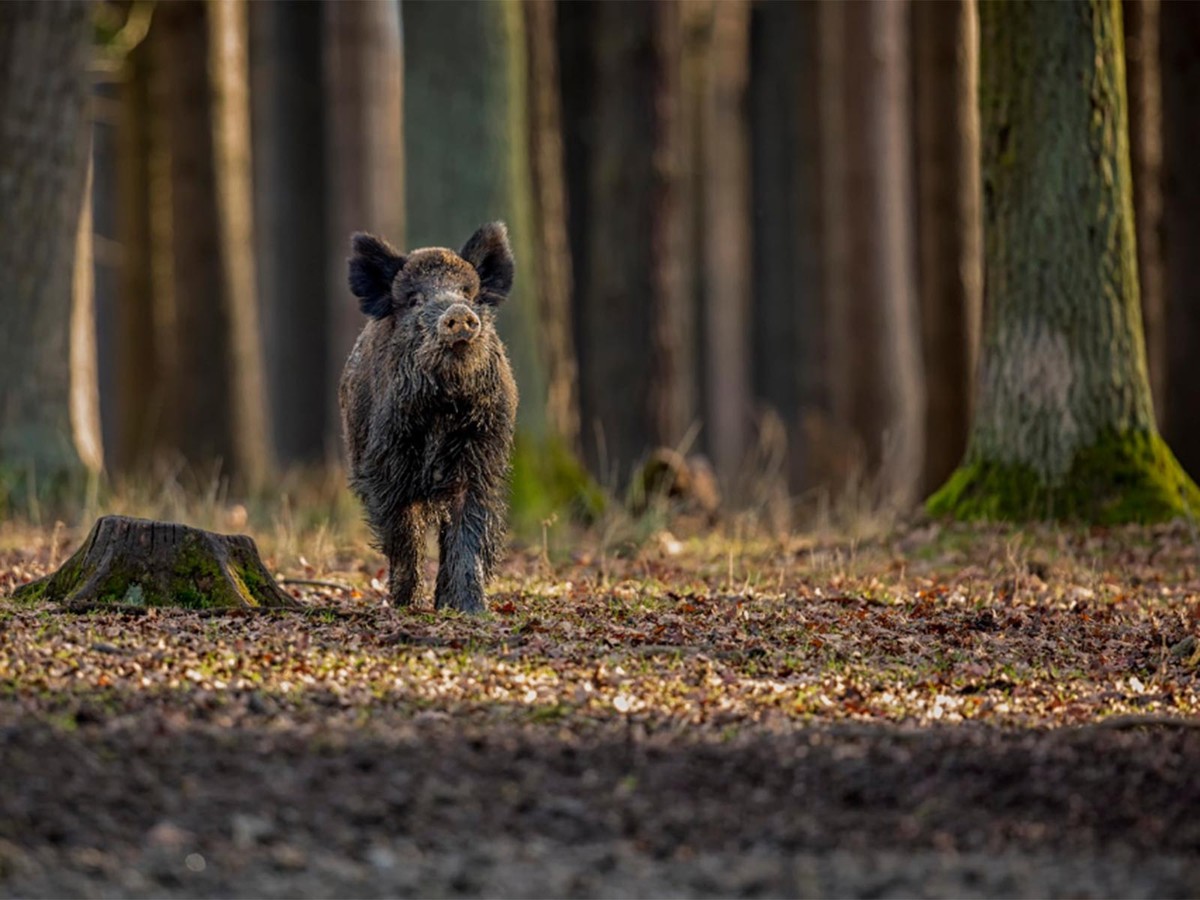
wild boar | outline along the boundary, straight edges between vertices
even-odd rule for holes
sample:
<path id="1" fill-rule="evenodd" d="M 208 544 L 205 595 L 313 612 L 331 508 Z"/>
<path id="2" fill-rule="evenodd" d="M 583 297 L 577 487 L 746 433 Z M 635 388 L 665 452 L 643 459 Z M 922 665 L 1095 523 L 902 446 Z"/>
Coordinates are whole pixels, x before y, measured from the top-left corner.
<path id="1" fill-rule="evenodd" d="M 394 604 L 410 604 L 419 588 L 425 533 L 431 524 L 439 528 L 440 559 L 435 592 L 435 607 L 475 612 L 485 609 L 484 589 L 502 553 L 505 538 L 506 494 L 518 393 L 506 352 L 495 327 L 495 312 L 511 291 L 515 267 L 504 223 L 483 224 L 458 253 L 446 248 L 426 248 L 400 254 L 379 238 L 360 233 L 353 236 L 348 285 L 369 318 L 347 361 L 340 384 L 339 397 L 351 487 L 363 503 L 370 526 L 389 563 L 389 590 Z"/>

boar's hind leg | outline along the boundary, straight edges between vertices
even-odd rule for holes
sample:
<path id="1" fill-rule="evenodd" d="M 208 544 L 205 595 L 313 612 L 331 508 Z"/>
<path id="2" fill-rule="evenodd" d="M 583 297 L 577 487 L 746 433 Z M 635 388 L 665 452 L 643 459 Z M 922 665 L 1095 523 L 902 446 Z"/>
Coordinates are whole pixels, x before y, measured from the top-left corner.
<path id="1" fill-rule="evenodd" d="M 420 573 L 421 551 L 424 533 L 424 518 L 419 507 L 411 506 L 404 509 L 395 520 L 388 525 L 382 544 L 389 563 L 389 592 L 394 606 L 410 605 L 420 585 Z"/>
<path id="2" fill-rule="evenodd" d="M 475 492 L 468 489 L 458 502 L 452 503 L 441 524 L 439 539 L 440 556 L 435 599 L 437 609 L 447 607 L 466 612 L 480 612 L 485 609 L 484 590 L 494 543 L 494 525 L 489 505 Z"/>

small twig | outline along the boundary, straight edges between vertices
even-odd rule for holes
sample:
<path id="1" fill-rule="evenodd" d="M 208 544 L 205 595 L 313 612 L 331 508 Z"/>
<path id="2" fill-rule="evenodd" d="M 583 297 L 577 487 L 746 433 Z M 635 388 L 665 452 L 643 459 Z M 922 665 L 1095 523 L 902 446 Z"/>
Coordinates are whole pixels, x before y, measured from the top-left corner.
<path id="1" fill-rule="evenodd" d="M 303 586 L 322 587 L 350 592 L 354 590 L 353 587 L 342 583 L 330 581 L 283 577 L 278 579 L 278 582 L 283 585 L 294 585 Z"/>

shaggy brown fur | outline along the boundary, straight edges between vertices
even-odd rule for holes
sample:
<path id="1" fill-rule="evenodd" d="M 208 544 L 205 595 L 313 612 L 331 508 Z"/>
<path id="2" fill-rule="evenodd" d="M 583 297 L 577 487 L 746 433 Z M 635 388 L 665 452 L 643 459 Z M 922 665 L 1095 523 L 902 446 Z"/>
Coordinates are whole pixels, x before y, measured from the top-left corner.
<path id="1" fill-rule="evenodd" d="M 494 328 L 495 307 L 509 294 L 515 270 L 504 224 L 482 225 L 458 254 L 443 248 L 415 250 L 404 256 L 373 235 L 355 234 L 349 264 L 349 285 L 370 318 L 345 365 L 339 395 L 352 487 L 363 502 L 369 522 L 390 565 L 389 586 L 394 604 L 409 604 L 420 585 L 420 565 L 426 528 L 433 523 L 439 527 L 440 560 L 435 596 L 436 606 L 474 612 L 485 609 L 484 588 L 502 550 L 505 526 L 505 494 L 518 394 L 505 350 Z"/>

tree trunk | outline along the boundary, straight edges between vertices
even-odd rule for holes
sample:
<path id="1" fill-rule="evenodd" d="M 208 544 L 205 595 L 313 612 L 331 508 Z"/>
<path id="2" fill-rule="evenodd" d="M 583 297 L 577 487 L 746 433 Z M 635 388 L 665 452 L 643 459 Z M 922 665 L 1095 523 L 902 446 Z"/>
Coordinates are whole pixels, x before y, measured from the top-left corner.
<path id="1" fill-rule="evenodd" d="M 399 4 L 396 0 L 342 0 L 320 4 L 324 13 L 325 53 L 324 59 L 326 119 L 327 210 L 329 230 L 327 234 L 328 366 L 323 394 L 331 453 L 342 444 L 336 390 L 342 368 L 365 321 L 346 285 L 346 261 L 351 233 L 361 230 L 383 236 L 397 246 L 406 246 L 405 221 L 404 87 Z"/>
<path id="2" fill-rule="evenodd" d="M 300 608 L 276 583 L 263 564 L 253 540 L 245 535 L 221 535 L 182 525 L 120 516 L 105 516 L 97 520 L 83 546 L 54 573 L 17 589 L 12 598 L 20 602 L 53 602 L 76 612 L 110 604 L 127 608 L 180 607 L 189 609 Z"/>
<path id="3" fill-rule="evenodd" d="M 71 343 L 75 264 L 89 153 L 90 37 L 86 3 L 11 2 L 0 5 L 0 179 L 0 500 L 27 490 L 34 499 L 45 489 L 84 475 L 90 457 L 72 420 Z"/>
<path id="4" fill-rule="evenodd" d="M 432 3 L 404 2 L 406 46 L 406 152 L 408 171 L 407 213 L 412 246 L 460 246 L 483 223 L 500 218 L 507 222 L 519 269 L 513 294 L 501 309 L 499 322 L 522 393 L 518 429 L 540 440 L 547 433 L 546 366 L 538 351 L 536 262 L 528 133 L 524 22 L 520 5 L 514 0 L 482 3 L 460 0 Z"/>
<path id="5" fill-rule="evenodd" d="M 327 329 L 315 325 L 326 320 L 331 302 L 352 309 L 344 288 L 329 296 L 326 169 L 326 109 L 322 76 L 323 5 L 281 0 L 250 5 L 257 268 L 275 450 L 284 463 L 315 463 L 325 460 L 330 429 L 328 396 L 331 367 Z M 345 257 L 347 234 L 337 239 L 336 248 Z M 338 265 L 336 274 L 344 279 L 344 262 Z"/>
<path id="6" fill-rule="evenodd" d="M 156 25 L 163 30 L 155 67 L 164 80 L 171 174 L 171 232 L 175 354 L 173 400 L 175 445 L 191 463 L 216 464 L 245 488 L 262 484 L 269 464 L 264 383 L 255 291 L 246 45 L 246 6 L 239 0 L 182 0 L 158 7 Z"/>
<path id="7" fill-rule="evenodd" d="M 130 472 L 163 453 L 170 444 L 166 414 L 172 338 L 170 323 L 174 304 L 170 281 L 170 202 L 167 148 L 162 82 L 152 71 L 161 31 L 151 28 L 145 39 L 126 56 L 120 91 L 120 118 L 117 153 L 117 234 L 121 249 L 117 314 L 113 347 L 116 371 L 114 469 Z"/>
<path id="8" fill-rule="evenodd" d="M 1120 11 L 1117 0 L 1091 0 L 1066 4 L 1023 2 L 981 5 L 981 121 L 985 218 L 985 312 L 976 404 L 968 453 L 964 464 L 929 502 L 931 512 L 990 518 L 1067 517 L 1101 522 L 1142 521 L 1174 516 L 1200 500 L 1200 492 L 1186 477 L 1156 431 L 1147 376 L 1137 282 Z"/>
<path id="9" fill-rule="evenodd" d="M 94 208 L 92 199 L 95 167 L 89 148 L 87 171 L 77 229 L 73 263 L 72 294 L 69 347 L 70 391 L 70 420 L 80 458 L 90 472 L 100 472 L 105 464 L 100 422 L 95 299 Z"/>
<path id="10" fill-rule="evenodd" d="M 913 3 L 912 8 L 915 101 L 917 212 L 919 287 L 926 394 L 922 496 L 940 487 L 963 459 L 970 423 L 970 407 L 981 312 L 982 268 L 977 87 L 977 27 L 972 0 L 953 0 L 947 3 Z"/>
<path id="11" fill-rule="evenodd" d="M 568 111 L 568 171 L 573 169 L 572 222 L 577 234 L 576 277 L 576 341 L 579 348 L 583 449 L 590 466 L 608 484 L 624 483 L 639 460 L 656 445 L 678 443 L 688 424 L 679 402 L 681 381 L 691 375 L 682 371 L 678 329 L 673 328 L 685 299 L 680 265 L 683 238 L 680 201 L 680 7 L 674 0 L 639 4 L 577 3 L 561 5 L 563 58 L 580 71 L 572 72 L 564 61 L 564 110 Z"/>
<path id="12" fill-rule="evenodd" d="M 1195 360 L 1200 357 L 1200 212 L 1200 167 L 1194 163 L 1195 148 L 1200 145 L 1200 116 L 1196 116 L 1195 103 L 1200 93 L 1200 5 L 1183 2 L 1163 3 L 1160 10 L 1161 40 L 1163 131 L 1163 247 L 1165 262 L 1164 280 L 1167 381 L 1164 435 L 1188 472 L 1200 475 L 1200 381 L 1195 374 Z"/>
<path id="13" fill-rule="evenodd" d="M 545 360 L 547 388 L 546 412 L 549 428 L 570 452 L 579 453 L 578 369 L 574 351 L 571 308 L 572 274 L 568 233 L 561 102 L 559 88 L 556 29 L 556 4 L 547 0 L 523 0 L 528 70 L 529 146 L 533 195 L 534 261 L 537 266 L 535 282 L 539 327 L 538 342 Z"/>
<path id="14" fill-rule="evenodd" d="M 1131 165 L 1139 283 L 1150 387 L 1157 420 L 1163 422 L 1167 384 L 1166 321 L 1163 282 L 1162 235 L 1163 198 L 1162 191 L 1162 136 L 1163 130 L 1161 90 L 1159 12 L 1159 0 L 1122 0 L 1122 12 L 1124 17 Z"/>
<path id="15" fill-rule="evenodd" d="M 572 368 L 562 271 L 555 271 L 538 258 L 540 227 L 559 230 L 555 252 L 562 251 L 561 208 L 554 214 L 553 150 L 529 145 L 541 112 L 531 109 L 525 12 L 518 0 L 484 3 L 456 0 L 434 3 L 406 1 L 403 6 L 406 38 L 406 150 L 409 189 L 407 200 L 411 245 L 460 247 L 481 224 L 498 218 L 507 222 L 518 265 L 514 291 L 500 309 L 498 326 L 508 351 L 521 394 L 512 475 L 512 512 L 518 528 L 534 527 L 563 504 L 586 497 L 591 490 L 570 446 L 573 414 L 562 399 L 562 380 Z M 535 226 L 535 212 L 539 208 L 561 218 Z M 555 283 L 539 284 L 541 272 L 550 271 Z M 535 194 L 533 172 L 541 179 Z M 553 32 L 543 23 L 542 35 Z"/>
<path id="16" fill-rule="evenodd" d="M 718 2 L 711 5 L 711 25 L 703 92 L 700 138 L 705 239 L 698 269 L 701 273 L 705 353 L 705 431 L 718 476 L 741 497 L 746 497 L 757 472 L 740 478 L 753 416 L 750 404 L 750 299 L 751 277 L 749 137 L 746 109 L 749 72 L 749 4 Z"/>
<path id="17" fill-rule="evenodd" d="M 255 264 L 248 47 L 248 13 L 246 0 L 208 0 L 209 38 L 212 54 L 209 69 L 213 83 L 215 168 L 223 292 L 227 306 L 230 328 L 227 338 L 230 370 L 234 470 L 248 486 L 262 485 L 271 462 L 270 435 Z"/>
<path id="18" fill-rule="evenodd" d="M 817 4 L 776 2 L 755 4 L 752 9 L 750 94 L 752 137 L 753 254 L 752 357 L 753 392 L 756 402 L 779 417 L 786 433 L 788 482 L 793 491 L 805 491 L 819 483 L 823 475 L 802 427 L 806 418 L 828 413 L 828 388 L 825 370 L 825 316 L 822 308 L 818 105 L 817 100 Z"/>
<path id="19" fill-rule="evenodd" d="M 821 5 L 822 99 L 823 144 L 826 288 L 831 340 L 832 406 L 836 429 L 851 436 L 855 446 L 846 447 L 846 455 L 857 454 L 864 474 L 882 502 L 904 506 L 914 498 L 923 458 L 923 409 L 911 220 L 906 3 L 853 0 Z"/>

